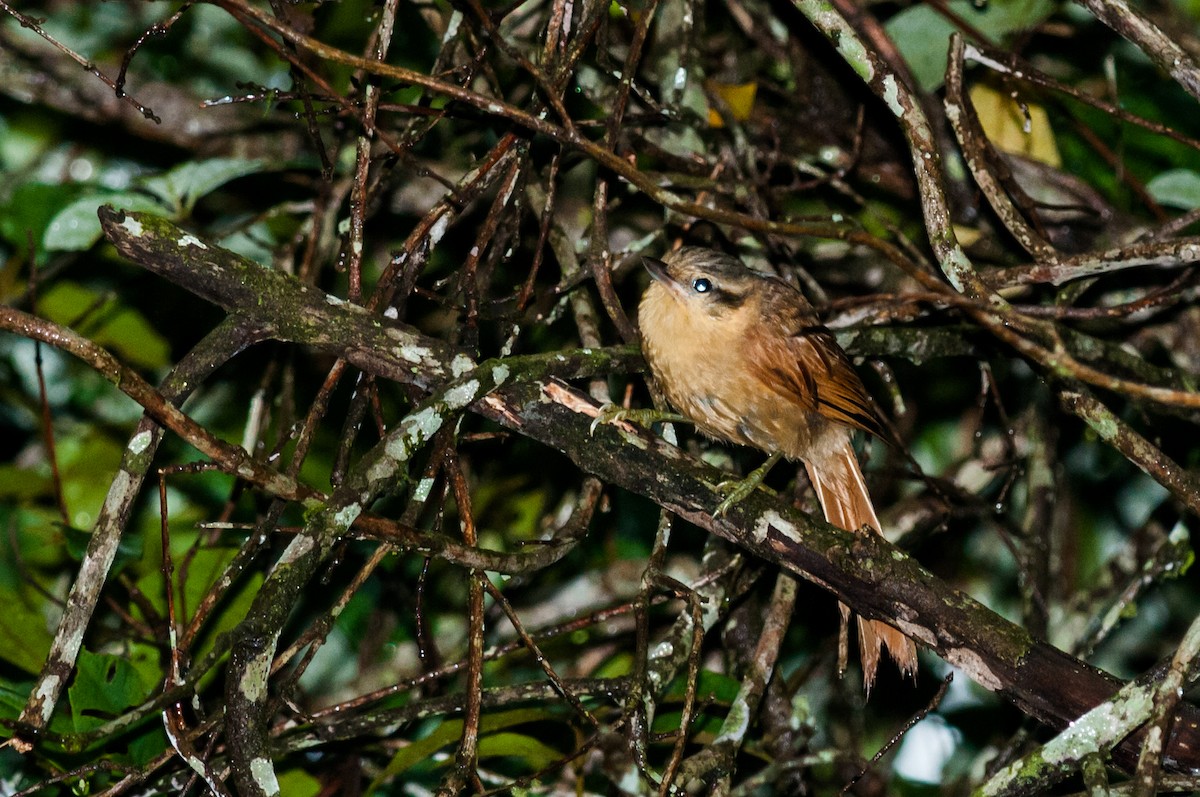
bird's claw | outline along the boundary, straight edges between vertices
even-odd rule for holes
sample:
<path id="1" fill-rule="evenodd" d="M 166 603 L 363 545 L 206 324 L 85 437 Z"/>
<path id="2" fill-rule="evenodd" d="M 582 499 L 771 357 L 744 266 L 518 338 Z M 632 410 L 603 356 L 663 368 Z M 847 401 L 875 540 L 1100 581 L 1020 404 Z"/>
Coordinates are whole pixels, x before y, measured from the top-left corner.
<path id="1" fill-rule="evenodd" d="M 728 494 L 725 497 L 713 512 L 713 518 L 720 518 L 731 508 L 743 500 L 761 486 L 761 479 L 746 478 L 744 479 L 723 481 L 717 485 L 717 490 Z"/>
<path id="2" fill-rule="evenodd" d="M 651 408 L 642 409 L 619 407 L 610 402 L 601 406 L 590 426 L 590 434 L 594 435 L 596 428 L 602 424 L 614 424 L 624 422 L 630 422 L 648 428 L 659 422 L 684 422 L 688 420 L 680 415 Z"/>
<path id="3" fill-rule="evenodd" d="M 781 457 L 780 453 L 773 453 L 766 461 L 743 479 L 723 481 L 716 486 L 718 491 L 728 493 L 713 512 L 713 518 L 722 517 L 729 509 L 746 498 L 762 485 L 768 473 Z"/>
<path id="4" fill-rule="evenodd" d="M 594 436 L 596 428 L 602 424 L 610 424 L 619 422 L 625 420 L 630 410 L 618 406 L 610 402 L 601 406 L 598 411 L 589 428 L 589 435 Z"/>

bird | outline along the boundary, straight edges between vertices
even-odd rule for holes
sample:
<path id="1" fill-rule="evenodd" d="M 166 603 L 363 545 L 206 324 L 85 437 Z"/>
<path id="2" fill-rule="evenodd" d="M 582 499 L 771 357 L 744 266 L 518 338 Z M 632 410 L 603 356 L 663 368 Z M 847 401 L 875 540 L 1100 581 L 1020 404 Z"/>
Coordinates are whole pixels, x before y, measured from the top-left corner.
<path id="1" fill-rule="evenodd" d="M 802 461 L 827 522 L 848 531 L 882 531 L 853 446 L 852 432 L 859 429 L 886 439 L 885 426 L 866 388 L 843 349 L 819 319 L 809 300 L 796 288 L 778 277 L 752 270 L 735 257 L 711 248 L 683 247 L 658 258 L 642 259 L 652 278 L 641 299 L 638 314 L 642 350 L 653 377 L 671 405 L 709 438 L 757 448 L 771 455 L 757 477 L 759 481 L 779 457 Z M 912 640 L 886 623 L 860 617 L 856 619 L 865 690 L 870 693 L 884 648 L 904 675 L 916 675 L 918 650 Z M 839 602 L 842 624 L 839 666 L 844 671 L 850 608 Z M 758 486 L 752 482 L 741 496 Z"/>

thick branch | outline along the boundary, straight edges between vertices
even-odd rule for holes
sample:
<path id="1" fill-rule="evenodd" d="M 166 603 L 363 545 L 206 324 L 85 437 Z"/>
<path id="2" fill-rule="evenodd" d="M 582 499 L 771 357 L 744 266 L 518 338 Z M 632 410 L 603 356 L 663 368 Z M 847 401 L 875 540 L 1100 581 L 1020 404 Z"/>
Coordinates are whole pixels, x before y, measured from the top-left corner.
<path id="1" fill-rule="evenodd" d="M 604 426 L 588 434 L 597 405 L 565 384 L 527 373 L 492 380 L 507 383 L 472 406 L 479 413 L 567 455 L 581 468 L 609 482 L 645 496 L 690 521 L 829 589 L 858 613 L 892 622 L 986 687 L 1001 694 L 1031 716 L 1061 728 L 1114 694 L 1122 682 L 1048 645 L 946 584 L 875 535 L 855 535 L 817 521 L 762 493 L 756 493 L 718 520 L 710 515 L 723 496 L 716 488 L 726 474 L 693 460 L 663 440 L 628 425 Z M 321 293 L 292 279 L 263 269 L 225 268 L 227 261 L 215 247 L 199 248 L 192 244 L 195 261 L 175 256 L 169 267 L 155 262 L 153 269 L 205 298 L 228 302 L 245 314 L 260 313 L 269 327 L 286 330 L 286 341 L 319 346 L 357 361 L 380 375 L 401 374 L 419 384 L 471 365 L 469 358 L 399 325 L 386 328 L 359 308 L 323 298 Z M 1200 769 L 1200 712 L 1187 704 L 1179 710 L 1166 759 L 1178 768 Z M 140 264 L 147 258 L 171 259 L 167 252 L 178 236 L 164 226 L 158 235 L 145 235 L 145 225 L 135 237 L 145 245 L 122 244 Z M 124 220 L 148 220 L 107 212 L 103 219 L 110 237 L 125 235 Z M 1117 759 L 1129 763 L 1136 760 L 1136 739 L 1117 748 Z M 368 357 L 358 349 L 371 339 L 389 342 Z M 262 301 L 252 298 L 257 285 L 267 295 Z M 423 353 L 419 364 L 411 358 L 413 348 Z M 493 364 L 503 369 L 525 358 Z M 338 351 L 338 335 L 345 335 L 344 351 Z"/>
<path id="2" fill-rule="evenodd" d="M 981 685 L 1004 697 L 1030 716 L 1060 729 L 1114 695 L 1123 682 L 1039 640 L 927 571 L 877 535 L 857 535 L 816 520 L 759 490 L 718 519 L 711 514 L 724 496 L 715 486 L 727 477 L 722 471 L 690 458 L 664 440 L 629 426 L 600 426 L 592 436 L 588 432 L 595 405 L 582 394 L 561 383 L 507 386 L 484 400 L 478 409 L 496 420 L 563 452 L 582 468 L 607 481 L 643 495 L 697 525 L 832 591 L 858 613 L 890 622 L 943 657 Z M 1200 710 L 1185 703 L 1176 715 L 1174 732 L 1164 759 L 1184 770 L 1200 769 Z M 1117 760 L 1128 766 L 1137 761 L 1140 736 L 1134 735 L 1113 752 Z"/>
<path id="3" fill-rule="evenodd" d="M 231 313 L 243 312 L 260 320 L 276 340 L 302 343 L 341 356 L 362 369 L 398 381 L 426 386 L 467 371 L 474 363 L 444 342 L 422 336 L 403 324 L 392 323 L 285 274 L 258 265 L 227 250 L 207 244 L 168 221 L 149 214 L 124 212 L 103 206 L 97 211 L 106 235 L 123 256 Z"/>

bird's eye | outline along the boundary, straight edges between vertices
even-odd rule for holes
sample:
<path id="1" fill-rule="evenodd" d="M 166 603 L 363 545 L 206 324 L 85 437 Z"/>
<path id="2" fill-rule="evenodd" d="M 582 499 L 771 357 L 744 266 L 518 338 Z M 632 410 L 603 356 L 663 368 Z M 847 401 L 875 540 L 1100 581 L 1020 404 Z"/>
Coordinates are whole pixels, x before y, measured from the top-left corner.
<path id="1" fill-rule="evenodd" d="M 691 284 L 693 289 L 698 293 L 706 293 L 712 290 L 712 285 L 709 279 L 701 277 L 693 280 Z"/>

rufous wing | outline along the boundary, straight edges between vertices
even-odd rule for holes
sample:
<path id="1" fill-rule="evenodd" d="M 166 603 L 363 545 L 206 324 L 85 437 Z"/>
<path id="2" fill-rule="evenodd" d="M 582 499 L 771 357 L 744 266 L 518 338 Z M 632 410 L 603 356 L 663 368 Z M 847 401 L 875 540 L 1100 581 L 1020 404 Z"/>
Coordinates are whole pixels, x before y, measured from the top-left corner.
<path id="1" fill-rule="evenodd" d="M 809 323 L 792 323 L 778 335 L 751 336 L 746 340 L 747 358 L 755 369 L 758 379 L 770 390 L 788 396 L 794 403 L 826 419 L 868 432 L 884 439 L 889 439 L 868 391 L 846 355 L 828 330 L 813 320 Z"/>

